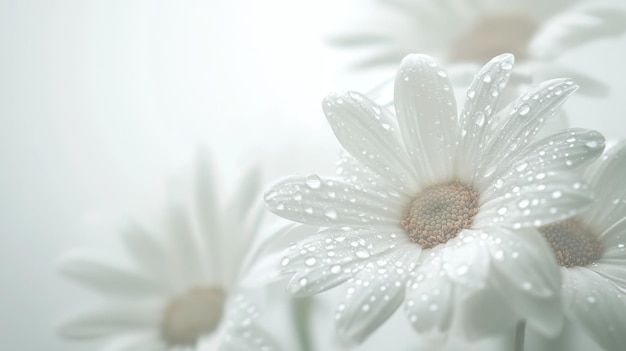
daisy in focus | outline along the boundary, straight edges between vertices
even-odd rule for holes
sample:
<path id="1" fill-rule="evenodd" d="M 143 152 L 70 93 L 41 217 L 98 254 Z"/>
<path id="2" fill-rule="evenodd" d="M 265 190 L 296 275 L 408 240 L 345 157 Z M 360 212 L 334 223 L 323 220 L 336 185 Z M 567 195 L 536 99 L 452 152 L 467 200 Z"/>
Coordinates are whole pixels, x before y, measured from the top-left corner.
<path id="1" fill-rule="evenodd" d="M 359 49 L 362 57 L 368 57 L 357 65 L 361 68 L 384 66 L 392 67 L 408 53 L 421 52 L 440 58 L 448 67 L 453 83 L 465 86 L 482 63 L 503 52 L 514 53 L 519 65 L 511 82 L 525 90 L 528 84 L 563 76 L 573 78 L 582 86 L 581 93 L 604 96 L 606 88 L 601 82 L 565 67 L 555 60 L 585 44 L 596 40 L 623 34 L 626 29 L 626 13 L 614 2 L 607 1 L 571 0 L 546 1 L 490 0 L 467 1 L 459 0 L 432 1 L 428 0 L 374 0 L 369 16 L 357 22 L 351 31 L 334 39 L 335 45 Z"/>
<path id="2" fill-rule="evenodd" d="M 244 258 L 257 229 L 262 213 L 260 204 L 253 205 L 258 196 L 259 176 L 255 169 L 249 172 L 238 185 L 231 202 L 224 208 L 220 209 L 210 167 L 203 157 L 199 157 L 196 166 L 193 195 L 181 203 L 174 201 L 168 209 L 160 232 L 155 233 L 136 226 L 129 227 L 124 233 L 124 242 L 133 262 L 128 265 L 82 253 L 70 252 L 62 258 L 61 273 L 107 298 L 100 306 L 87 309 L 66 318 L 59 327 L 59 333 L 64 337 L 74 339 L 106 339 L 105 351 L 163 350 L 195 350 L 199 340 L 207 338 L 217 343 L 217 331 L 223 323 L 224 308 L 235 286 L 240 271 L 245 271 Z"/>
<path id="3" fill-rule="evenodd" d="M 622 179 L 626 173 L 626 143 L 622 142 L 609 150 L 586 170 L 584 178 L 594 190 L 597 196 L 590 208 L 574 217 L 538 228 L 549 243 L 560 267 L 563 278 L 563 292 L 568 320 L 559 338 L 553 339 L 543 337 L 535 332 L 529 330 L 529 339 L 539 343 L 531 346 L 533 350 L 570 350 L 585 349 L 622 350 L 626 344 L 626 334 L 624 328 L 626 321 L 626 191 Z M 580 347 L 579 337 L 582 333 L 576 327 L 581 327 L 582 331 L 599 345 L 595 348 Z"/>
<path id="4" fill-rule="evenodd" d="M 562 306 L 559 300 L 561 277 L 547 245 L 535 231 L 521 235 L 517 231 L 541 226 L 571 217 L 589 205 L 592 195 L 583 182 L 569 170 L 595 159 L 604 149 L 604 138 L 596 132 L 584 130 L 566 130 L 535 142 L 533 138 L 577 87 L 568 79 L 550 80 L 535 87 L 506 109 L 497 109 L 498 97 L 511 75 L 513 55 L 505 54 L 495 58 L 482 68 L 469 87 L 463 108 L 459 116 L 448 75 L 433 58 L 425 55 L 409 55 L 403 60 L 395 81 L 395 115 L 357 92 L 330 94 L 323 103 L 324 111 L 335 134 L 347 153 L 338 166 L 339 177 L 323 178 L 313 174 L 286 178 L 266 191 L 265 202 L 271 211 L 290 220 L 325 228 L 315 235 L 296 242 L 284 252 L 280 263 L 284 274 L 292 274 L 288 289 L 295 295 L 315 294 L 346 282 L 345 299 L 337 305 L 336 321 L 339 337 L 347 343 L 360 343 L 402 304 L 412 326 L 420 333 L 445 333 L 458 320 L 455 300 L 471 298 L 472 292 L 487 291 L 504 299 L 512 316 L 477 317 L 472 314 L 462 328 L 475 337 L 514 328 L 518 320 L 523 319 L 547 335 L 559 333 L 562 322 Z M 478 306 L 495 311 L 505 311 L 494 304 Z"/>

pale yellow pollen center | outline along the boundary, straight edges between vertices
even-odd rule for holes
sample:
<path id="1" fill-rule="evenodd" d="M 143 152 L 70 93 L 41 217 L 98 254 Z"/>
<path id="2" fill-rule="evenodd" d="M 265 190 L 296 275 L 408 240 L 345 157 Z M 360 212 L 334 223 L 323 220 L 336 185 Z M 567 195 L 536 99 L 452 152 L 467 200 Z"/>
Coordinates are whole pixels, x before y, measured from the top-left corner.
<path id="1" fill-rule="evenodd" d="M 553 251 L 556 255 L 558 263 L 563 267 L 584 266 L 596 262 L 602 255 L 604 248 L 602 243 L 596 235 L 576 219 L 572 218 L 563 221 L 540 227 L 539 229 L 548 241 Z"/>
<path id="2" fill-rule="evenodd" d="M 479 210 L 478 198 L 479 194 L 472 187 L 459 182 L 451 182 L 427 187 L 420 191 L 411 201 L 405 210 L 401 224 L 406 230 L 411 240 L 424 248 L 431 248 L 437 245 L 442 244 L 455 237 L 464 229 L 470 229 L 473 219 Z"/>
<path id="3" fill-rule="evenodd" d="M 487 62 L 492 58 L 503 53 L 511 53 L 515 55 L 516 59 L 523 60 L 528 57 L 527 48 L 530 41 L 535 34 L 538 28 L 538 22 L 526 14 L 522 13 L 511 12 L 509 13 L 491 14 L 482 16 L 474 22 L 454 40 L 450 54 L 450 61 L 470 61 Z"/>
<path id="4" fill-rule="evenodd" d="M 161 324 L 161 335 L 168 345 L 191 346 L 195 345 L 199 337 L 213 332 L 219 324 L 222 316 L 226 295 L 220 288 L 212 287 L 196 287 L 186 293 L 174 298 L 164 310 L 163 317 Z"/>

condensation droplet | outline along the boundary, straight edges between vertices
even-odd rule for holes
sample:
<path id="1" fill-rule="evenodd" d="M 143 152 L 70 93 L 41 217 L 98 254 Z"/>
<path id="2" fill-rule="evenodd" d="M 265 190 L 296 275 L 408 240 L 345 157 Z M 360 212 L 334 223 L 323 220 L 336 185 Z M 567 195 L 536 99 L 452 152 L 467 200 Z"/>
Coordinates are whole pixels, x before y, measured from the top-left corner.
<path id="1" fill-rule="evenodd" d="M 283 258 L 281 261 L 281 265 L 284 266 L 288 265 L 290 261 L 291 260 L 287 257 Z"/>
<path id="2" fill-rule="evenodd" d="M 316 258 L 312 257 L 305 259 L 305 264 L 309 266 L 313 266 L 316 262 L 317 261 Z"/>
<path id="3" fill-rule="evenodd" d="M 594 304 L 596 302 L 596 298 L 593 296 L 589 296 L 585 299 L 591 304 Z"/>
<path id="4" fill-rule="evenodd" d="M 518 113 L 520 116 L 524 116 L 528 114 L 530 111 L 530 106 L 526 104 L 523 104 L 519 106 Z"/>
<path id="5" fill-rule="evenodd" d="M 305 184 L 309 187 L 313 189 L 317 189 L 320 188 L 321 184 L 321 180 L 319 176 L 315 174 L 311 174 L 306 177 Z"/>
<path id="6" fill-rule="evenodd" d="M 361 250 L 359 251 L 358 251 L 354 254 L 359 258 L 360 258 L 364 259 L 369 257 L 370 256 L 368 252 L 366 251 Z"/>
<path id="7" fill-rule="evenodd" d="M 332 269 L 330 269 L 332 273 L 336 274 L 340 272 L 341 270 L 341 266 L 337 265 L 335 265 L 330 268 Z"/>
<path id="8" fill-rule="evenodd" d="M 332 208 L 333 207 L 329 207 L 325 209 L 324 208 L 324 213 L 323 213 L 326 218 L 333 220 L 337 219 L 338 214 L 336 209 Z"/>

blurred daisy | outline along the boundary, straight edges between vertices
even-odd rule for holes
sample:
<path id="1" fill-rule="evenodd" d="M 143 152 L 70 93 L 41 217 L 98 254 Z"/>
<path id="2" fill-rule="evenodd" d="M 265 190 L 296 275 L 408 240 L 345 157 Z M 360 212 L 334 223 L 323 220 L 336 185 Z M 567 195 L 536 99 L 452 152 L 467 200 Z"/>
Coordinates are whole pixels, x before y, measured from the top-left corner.
<path id="1" fill-rule="evenodd" d="M 626 321 L 626 190 L 623 183 L 623 178 L 626 173 L 626 142 L 612 148 L 586 170 L 584 178 L 593 188 L 597 196 L 591 208 L 572 218 L 538 228 L 550 245 L 560 266 L 563 279 L 563 290 L 568 322 L 560 337 L 552 340 L 543 338 L 535 332 L 529 330 L 529 339 L 539 338 L 543 346 L 533 345 L 532 350 L 576 350 L 580 333 L 575 328 L 579 325 L 603 350 L 622 350 L 626 344 L 626 334 L 624 328 Z"/>
<path id="2" fill-rule="evenodd" d="M 584 130 L 567 130 L 531 144 L 535 135 L 577 87 L 569 80 L 563 79 L 542 83 L 523 96 L 507 110 L 494 114 L 500 91 L 505 87 L 513 65 L 513 55 L 500 55 L 484 66 L 468 89 L 466 101 L 459 118 L 448 74 L 428 55 L 409 55 L 403 60 L 395 81 L 395 102 L 396 116 L 356 92 L 329 95 L 323 104 L 326 115 L 338 139 L 349 154 L 339 165 L 342 178 L 321 178 L 317 175 L 295 176 L 282 180 L 267 191 L 265 201 L 272 212 L 294 221 L 329 228 L 296 243 L 285 251 L 282 263 L 284 273 L 294 273 L 288 287 L 296 295 L 315 294 L 347 281 L 345 300 L 338 305 L 336 318 L 339 335 L 346 341 L 360 342 L 390 316 L 402 302 L 410 321 L 418 332 L 444 331 L 449 328 L 454 310 L 453 298 L 489 286 L 488 290 L 504 297 L 514 312 L 552 336 L 560 330 L 562 318 L 559 302 L 560 276 L 547 246 L 536 232 L 519 236 L 513 230 L 544 225 L 567 218 L 589 205 L 591 195 L 584 184 L 567 170 L 595 157 L 604 149 L 604 139 L 598 133 Z M 475 318 L 465 326 L 472 333 L 501 328 L 513 328 L 518 319 L 483 319 Z"/>
<path id="3" fill-rule="evenodd" d="M 258 192 L 259 175 L 255 169 L 249 172 L 238 185 L 231 202 L 220 211 L 210 167 L 202 156 L 197 160 L 193 197 L 180 204 L 176 200 L 168 209 L 161 237 L 134 225 L 126 230 L 123 237 L 134 264 L 129 266 L 88 255 L 71 253 L 63 257 L 60 272 L 110 299 L 98 307 L 93 307 L 67 318 L 61 323 L 59 331 L 62 336 L 74 339 L 106 338 L 110 340 L 103 349 L 108 351 L 167 350 L 194 350 L 198 339 L 214 335 L 222 321 L 224 307 L 229 295 L 233 290 L 247 250 L 258 227 L 261 211 L 254 210 L 253 204 Z"/>
<path id="4" fill-rule="evenodd" d="M 514 54 L 520 64 L 512 83 L 530 83 L 563 76 L 574 78 L 581 85 L 583 93 L 604 94 L 606 89 L 604 85 L 592 78 L 568 69 L 555 61 L 559 57 L 585 44 L 599 39 L 622 34 L 626 29 L 626 13 L 618 8 L 615 3 L 583 0 L 529 1 L 507 0 L 478 0 L 474 1 L 454 0 L 379 0 L 372 5 L 372 14 L 358 22 L 350 33 L 335 38 L 334 42 L 340 46 L 362 49 L 360 57 L 368 57 L 359 63 L 358 68 L 369 68 L 382 65 L 393 65 L 406 55 L 417 52 L 430 54 L 443 60 L 449 68 L 452 80 L 456 84 L 466 85 L 479 65 L 497 55 L 506 52 Z"/>

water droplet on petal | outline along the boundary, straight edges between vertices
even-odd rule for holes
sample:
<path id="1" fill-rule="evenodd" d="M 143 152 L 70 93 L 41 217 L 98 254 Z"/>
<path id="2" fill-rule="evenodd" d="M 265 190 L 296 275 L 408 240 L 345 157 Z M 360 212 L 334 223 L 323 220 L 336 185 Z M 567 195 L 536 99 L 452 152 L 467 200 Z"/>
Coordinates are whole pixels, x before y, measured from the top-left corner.
<path id="1" fill-rule="evenodd" d="M 286 257 L 282 259 L 281 264 L 283 266 L 285 266 L 289 264 L 290 260 L 288 257 Z"/>
<path id="2" fill-rule="evenodd" d="M 585 299 L 591 304 L 594 304 L 596 302 L 596 298 L 593 296 L 589 296 Z"/>
<path id="3" fill-rule="evenodd" d="M 518 113 L 520 116 L 524 116 L 528 114 L 530 111 L 530 106 L 526 104 L 523 104 L 519 106 Z"/>
<path id="4" fill-rule="evenodd" d="M 341 270 L 341 266 L 337 265 L 335 265 L 330 268 L 332 269 L 330 269 L 332 273 L 336 274 L 340 272 Z"/>
<path id="5" fill-rule="evenodd" d="M 359 258 L 360 258 L 364 259 L 369 257 L 370 256 L 368 252 L 366 251 L 360 250 L 362 251 L 358 251 L 354 254 Z"/>
<path id="6" fill-rule="evenodd" d="M 311 174 L 306 177 L 305 184 L 309 187 L 313 189 L 317 189 L 320 188 L 321 184 L 321 180 L 319 176 L 315 174 Z"/>
<path id="7" fill-rule="evenodd" d="M 313 266 L 316 262 L 316 258 L 312 257 L 305 259 L 305 264 L 309 266 Z"/>
<path id="8" fill-rule="evenodd" d="M 326 218 L 333 220 L 337 219 L 338 214 L 336 209 L 331 207 L 327 207 L 329 208 L 324 209 L 324 213 L 323 213 Z"/>

